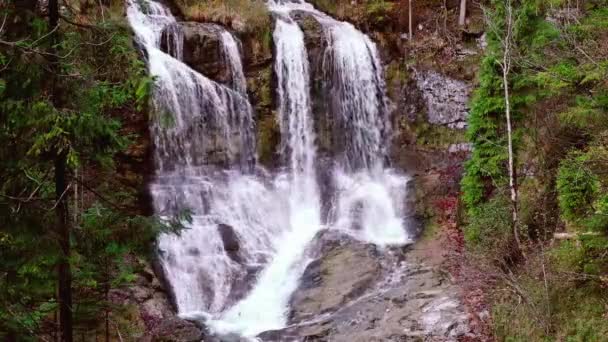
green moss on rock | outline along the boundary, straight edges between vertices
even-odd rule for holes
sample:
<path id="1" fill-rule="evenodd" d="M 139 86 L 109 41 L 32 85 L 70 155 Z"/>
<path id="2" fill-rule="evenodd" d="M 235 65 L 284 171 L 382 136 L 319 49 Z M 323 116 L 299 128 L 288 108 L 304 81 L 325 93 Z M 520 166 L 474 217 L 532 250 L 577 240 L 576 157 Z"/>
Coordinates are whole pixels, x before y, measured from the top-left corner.
<path id="1" fill-rule="evenodd" d="M 277 149 L 280 142 L 280 130 L 275 112 L 270 113 L 272 114 L 260 118 L 258 121 L 257 130 L 257 147 L 259 160 L 262 164 L 267 165 L 272 164 L 276 155 Z"/>

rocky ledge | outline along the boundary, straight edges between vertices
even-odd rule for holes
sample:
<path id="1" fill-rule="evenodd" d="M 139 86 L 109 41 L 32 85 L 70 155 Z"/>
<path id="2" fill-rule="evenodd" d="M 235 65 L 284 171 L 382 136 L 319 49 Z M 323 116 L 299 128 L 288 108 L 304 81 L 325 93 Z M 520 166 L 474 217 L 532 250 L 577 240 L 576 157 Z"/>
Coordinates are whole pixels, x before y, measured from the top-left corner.
<path id="1" fill-rule="evenodd" d="M 109 297 L 110 302 L 123 308 L 120 310 L 112 313 L 110 320 L 117 336 L 117 340 L 122 340 L 121 334 L 136 338 L 137 341 L 148 342 L 162 341 L 167 342 L 199 342 L 204 340 L 204 330 L 192 322 L 181 319 L 177 316 L 163 285 L 150 266 L 140 261 L 131 260 L 130 262 L 140 268 L 135 280 L 130 286 L 110 290 Z M 129 327 L 130 331 L 125 331 L 123 325 Z M 129 324 L 121 324 L 125 321 Z"/>
<path id="2" fill-rule="evenodd" d="M 266 332 L 258 336 L 265 341 L 359 341 L 363 342 L 380 341 L 455 341 L 469 334 L 468 316 L 459 298 L 458 288 L 450 282 L 447 276 L 436 269 L 414 261 L 409 261 L 410 247 L 379 249 L 373 245 L 363 243 L 335 232 L 324 232 L 318 241 L 320 257 L 308 266 L 302 278 L 300 287 L 292 296 L 289 326 L 284 330 Z"/>

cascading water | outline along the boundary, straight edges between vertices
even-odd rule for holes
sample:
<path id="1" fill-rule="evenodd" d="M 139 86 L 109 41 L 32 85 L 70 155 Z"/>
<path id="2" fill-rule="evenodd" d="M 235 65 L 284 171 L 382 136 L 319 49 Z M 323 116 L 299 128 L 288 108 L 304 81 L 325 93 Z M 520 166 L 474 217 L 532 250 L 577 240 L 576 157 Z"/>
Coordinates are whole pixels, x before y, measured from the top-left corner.
<path id="1" fill-rule="evenodd" d="M 314 135 L 311 114 L 308 64 L 303 34 L 297 24 L 291 21 L 277 20 L 274 36 L 277 56 L 275 68 L 278 82 L 280 125 L 281 129 L 283 153 L 289 160 L 287 172 L 279 175 L 278 179 L 284 179 L 285 189 L 289 194 L 287 202 L 288 208 L 288 227 L 278 238 L 275 256 L 260 275 L 256 285 L 248 296 L 223 315 L 220 320 L 210 322 L 217 332 L 223 333 L 236 331 L 247 336 L 254 336 L 264 331 L 283 328 L 287 322 L 286 313 L 289 297 L 297 287 L 299 278 L 309 262 L 305 253 L 306 247 L 321 228 L 320 215 L 320 202 L 316 181 L 314 164 L 315 159 Z"/>
<path id="2" fill-rule="evenodd" d="M 222 31 L 220 35 L 222 43 L 223 55 L 230 69 L 231 81 L 231 85 L 234 90 L 247 97 L 247 85 L 240 56 L 239 44 L 232 34 L 226 31 Z"/>
<path id="3" fill-rule="evenodd" d="M 127 15 L 139 42 L 146 50 L 150 74 L 156 77 L 154 96 L 156 114 L 151 126 L 155 150 L 156 178 L 151 187 L 156 212 L 161 215 L 173 215 L 184 209 L 191 210 L 193 222 L 180 236 L 162 235 L 158 243 L 166 277 L 171 284 L 180 313 L 202 310 L 214 314 L 222 312 L 247 291 L 241 284 L 272 256 L 273 238 L 287 222 L 281 200 L 272 187 L 245 173 L 255 161 L 253 116 L 251 106 L 243 95 L 216 83 L 197 73 L 181 62 L 160 50 L 162 35 L 176 34 L 170 38 L 175 42 L 178 37 L 175 20 L 166 7 L 152 1 L 128 3 Z M 212 164 L 229 165 L 225 170 L 220 170 Z M 241 75 L 236 75 L 235 79 L 242 79 Z"/>
<path id="4" fill-rule="evenodd" d="M 334 184 L 335 190 L 332 213 L 328 225 L 334 228 L 341 229 L 360 239 L 380 245 L 403 244 L 409 241 L 404 225 L 404 201 L 406 190 L 407 178 L 384 166 L 387 155 L 387 147 L 391 132 L 389 113 L 381 64 L 375 44 L 365 35 L 359 31 L 350 23 L 338 21 L 315 9 L 312 5 L 300 0 L 274 0 L 269 3 L 274 11 L 288 17 L 292 11 L 304 12 L 313 16 L 323 27 L 328 44 L 324 54 L 323 64 L 324 77 L 331 86 L 328 90 L 331 95 L 331 116 L 329 120 L 334 122 L 333 135 L 339 146 L 335 146 L 337 155 L 334 171 Z"/>
<path id="5" fill-rule="evenodd" d="M 127 14 L 139 42 L 145 48 L 150 72 L 155 77 L 154 104 L 157 113 L 151 125 L 155 150 L 156 176 L 151 188 L 156 212 L 161 215 L 173 215 L 184 209 L 191 210 L 193 221 L 180 236 L 164 235 L 158 239 L 159 251 L 166 276 L 172 287 L 180 314 L 192 317 L 203 317 L 212 330 L 218 334 L 233 333 L 252 337 L 264 331 L 283 328 L 286 324 L 288 301 L 310 259 L 306 248 L 324 226 L 341 229 L 360 239 L 382 245 L 408 242 L 401 217 L 405 178 L 383 166 L 386 155 L 386 139 L 390 131 L 380 64 L 374 44 L 351 25 L 334 20 L 304 2 L 269 2 L 269 7 L 277 16 L 273 37 L 276 49 L 275 66 L 284 167 L 274 176 L 256 166 L 253 112 L 247 98 L 246 84 L 237 40 L 227 31 L 220 33 L 225 60 L 231 75 L 230 87 L 220 85 L 199 74 L 180 61 L 183 54 L 183 35 L 176 20 L 164 6 L 154 1 L 129 0 Z M 333 108 L 337 124 L 335 132 L 345 144 L 336 157 L 334 209 L 330 220 L 324 224 L 321 220 L 321 202 L 316 176 L 316 151 L 311 109 L 309 68 L 303 32 L 289 14 L 294 9 L 304 10 L 314 15 L 324 27 L 328 38 L 326 77 L 332 81 Z M 159 48 L 164 44 L 167 54 Z"/>

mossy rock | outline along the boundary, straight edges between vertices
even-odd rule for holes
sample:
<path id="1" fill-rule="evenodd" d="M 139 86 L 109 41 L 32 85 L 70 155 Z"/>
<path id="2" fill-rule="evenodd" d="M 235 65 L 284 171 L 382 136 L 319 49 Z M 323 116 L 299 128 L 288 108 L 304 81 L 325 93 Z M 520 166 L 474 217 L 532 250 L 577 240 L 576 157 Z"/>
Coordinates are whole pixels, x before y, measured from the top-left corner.
<path id="1" fill-rule="evenodd" d="M 259 161 L 266 166 L 272 165 L 276 162 L 277 152 L 280 141 L 280 130 L 276 114 L 273 110 L 272 114 L 259 118 L 257 126 L 257 146 Z"/>

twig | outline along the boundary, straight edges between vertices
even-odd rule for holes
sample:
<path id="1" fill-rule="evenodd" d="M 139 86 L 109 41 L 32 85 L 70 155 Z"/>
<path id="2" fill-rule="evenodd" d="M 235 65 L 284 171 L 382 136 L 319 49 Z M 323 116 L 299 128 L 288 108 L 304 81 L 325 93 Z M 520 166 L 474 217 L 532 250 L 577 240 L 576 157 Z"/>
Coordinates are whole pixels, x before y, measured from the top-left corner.
<path id="1" fill-rule="evenodd" d="M 88 29 L 93 30 L 101 31 L 105 29 L 104 28 L 97 26 L 80 23 L 74 22 L 62 15 L 59 16 L 59 17 L 66 22 L 72 25 Z"/>
<path id="2" fill-rule="evenodd" d="M 124 213 L 133 214 L 134 209 L 132 208 L 128 208 L 122 207 L 114 202 L 108 199 L 79 179 L 75 178 L 74 180 L 84 188 L 103 201 L 107 203 L 116 209 Z"/>
<path id="3" fill-rule="evenodd" d="M 112 320 L 112 324 L 115 326 L 119 340 L 121 342 L 123 342 L 122 336 L 119 330 L 118 325 L 114 322 Z"/>
<path id="4" fill-rule="evenodd" d="M 65 195 L 71 187 L 72 185 L 72 183 L 70 183 L 66 188 L 59 198 L 53 206 L 53 207 L 48 210 L 54 210 L 57 206 L 62 200 Z"/>

